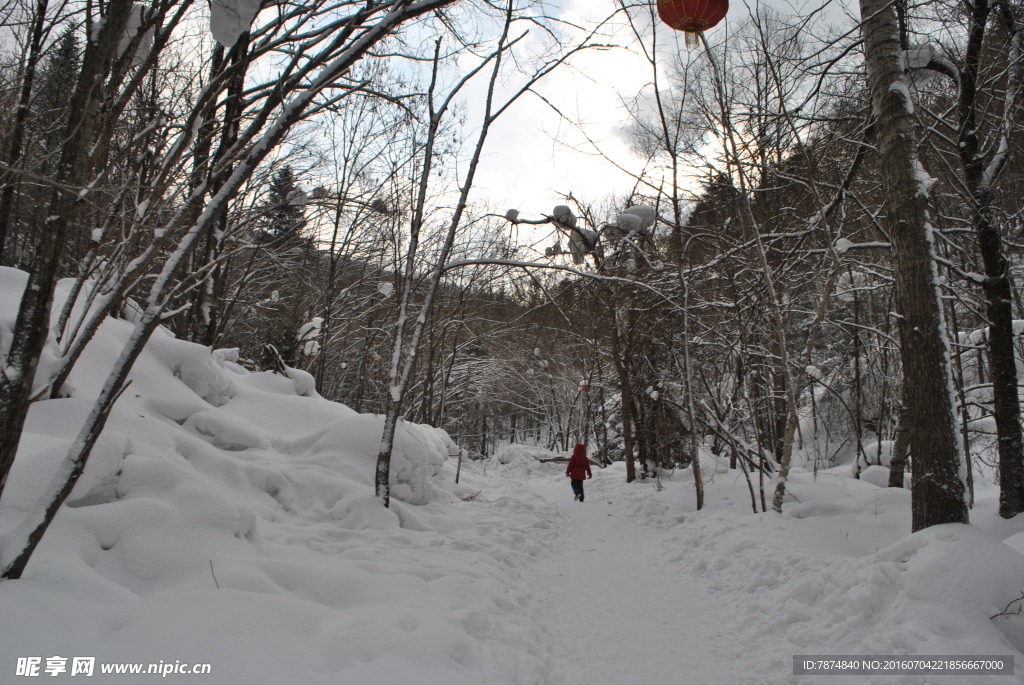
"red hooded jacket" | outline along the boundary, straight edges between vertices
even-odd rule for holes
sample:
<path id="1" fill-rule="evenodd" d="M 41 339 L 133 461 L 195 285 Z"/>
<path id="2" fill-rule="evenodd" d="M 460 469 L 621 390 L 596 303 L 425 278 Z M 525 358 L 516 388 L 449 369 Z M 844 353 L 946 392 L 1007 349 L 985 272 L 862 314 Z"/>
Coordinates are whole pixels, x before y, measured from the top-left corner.
<path id="1" fill-rule="evenodd" d="M 585 446 L 581 444 L 577 444 L 567 466 L 566 473 L 571 479 L 580 480 L 592 477 L 590 463 L 586 455 L 586 450 Z"/>

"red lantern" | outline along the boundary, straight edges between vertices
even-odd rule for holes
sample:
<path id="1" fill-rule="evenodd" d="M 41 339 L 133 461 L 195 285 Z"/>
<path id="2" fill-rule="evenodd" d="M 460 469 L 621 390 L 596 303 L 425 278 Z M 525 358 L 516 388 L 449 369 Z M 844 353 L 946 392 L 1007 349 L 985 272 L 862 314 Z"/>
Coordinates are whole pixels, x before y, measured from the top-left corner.
<path id="1" fill-rule="evenodd" d="M 687 46 L 694 47 L 698 44 L 697 34 L 707 30 L 718 24 L 727 14 L 729 5 L 727 0 L 658 0 L 658 12 L 662 21 L 672 28 L 684 32 Z"/>

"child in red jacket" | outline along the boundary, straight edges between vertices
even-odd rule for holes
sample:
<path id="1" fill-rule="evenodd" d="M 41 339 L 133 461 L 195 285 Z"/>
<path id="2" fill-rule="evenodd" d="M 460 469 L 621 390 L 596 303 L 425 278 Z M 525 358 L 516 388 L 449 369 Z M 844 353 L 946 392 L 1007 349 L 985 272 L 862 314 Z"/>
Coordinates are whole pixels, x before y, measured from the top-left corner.
<path id="1" fill-rule="evenodd" d="M 584 499 L 583 479 L 592 477 L 590 463 L 586 455 L 586 447 L 582 444 L 576 444 L 574 451 L 567 466 L 566 472 L 566 476 L 570 477 L 572 489 L 575 494 L 575 500 L 583 503 Z"/>

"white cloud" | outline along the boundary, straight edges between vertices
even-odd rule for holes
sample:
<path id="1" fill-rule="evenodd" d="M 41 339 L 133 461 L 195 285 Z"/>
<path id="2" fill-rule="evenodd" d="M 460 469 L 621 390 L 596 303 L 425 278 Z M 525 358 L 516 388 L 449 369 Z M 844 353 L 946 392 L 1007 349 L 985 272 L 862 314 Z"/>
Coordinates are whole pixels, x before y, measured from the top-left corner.
<path id="1" fill-rule="evenodd" d="M 582 197 L 595 198 L 627 192 L 633 185 L 632 177 L 598 154 L 587 138 L 598 144 L 601 150 L 620 165 L 636 170 L 639 162 L 627 147 L 620 131 L 629 119 L 621 99 L 638 93 L 650 79 L 649 68 L 639 56 L 623 48 L 599 51 L 595 50 L 576 55 L 569 66 L 560 68 L 539 84 L 537 91 L 563 114 L 564 118 L 537 96 L 526 94 L 493 127 L 485 158 L 478 173 L 476 198 L 501 206 L 516 207 L 530 215 L 546 212 L 561 201 L 561 194 L 572 192 Z M 599 3 L 577 0 L 562 9 L 560 17 L 586 25 L 602 12 L 612 13 L 613 3 L 609 0 Z M 616 37 L 617 42 L 626 45 L 629 39 L 619 25 Z"/>

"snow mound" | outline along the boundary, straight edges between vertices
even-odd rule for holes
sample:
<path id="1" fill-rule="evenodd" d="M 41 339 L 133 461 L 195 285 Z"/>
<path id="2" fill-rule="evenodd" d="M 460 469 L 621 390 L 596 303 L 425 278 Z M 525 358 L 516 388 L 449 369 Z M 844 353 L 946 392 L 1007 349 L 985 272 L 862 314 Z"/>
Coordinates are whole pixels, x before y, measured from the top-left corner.
<path id="1" fill-rule="evenodd" d="M 392 470 L 392 508 L 384 508 L 374 495 L 373 476 L 383 420 L 319 398 L 308 373 L 294 368 L 286 375 L 250 372 L 238 364 L 237 350 L 212 350 L 158 333 L 143 351 L 79 482 L 42 541 L 21 580 L 0 582 L 0 664 L 13 669 L 18 657 L 95 655 L 98 684 L 125 680 L 98 672 L 102 663 L 210 663 L 214 682 L 262 685 L 361 683 L 543 683 L 547 677 L 546 648 L 518 575 L 523 564 L 549 548 L 558 533 L 545 523 L 552 517 L 541 502 L 525 506 L 494 494 L 474 464 L 463 464 L 462 485 L 454 485 L 456 446 L 444 430 L 403 422 L 398 426 Z M 71 375 L 75 390 L 71 397 L 32 404 L 19 450 L 0 504 L 0 541 L 34 508 L 133 328 L 128 320 L 105 320 Z M 8 344 L 25 274 L 0 268 L 0 344 Z M 189 677 L 170 675 L 167 682 L 184 682 Z"/>
<path id="2" fill-rule="evenodd" d="M 890 470 L 887 466 L 871 465 L 860 473 L 860 479 L 882 488 L 887 488 L 890 474 Z"/>
<path id="3" fill-rule="evenodd" d="M 506 479 L 528 480 L 536 477 L 547 478 L 564 470 L 564 465 L 560 464 L 543 463 L 536 459 L 525 455 L 519 455 L 506 465 L 500 465 L 500 471 Z"/>
<path id="4" fill-rule="evenodd" d="M 354 414 L 339 419 L 296 440 L 278 443 L 279 449 L 293 456 L 293 462 L 315 464 L 343 472 L 367 487 L 371 487 L 383 428 L 383 416 Z M 391 495 L 410 504 L 424 504 L 434 498 L 433 478 L 438 475 L 454 444 L 445 432 L 431 427 L 402 421 L 397 425 L 391 464 Z"/>
<path id="5" fill-rule="evenodd" d="M 563 474 L 568 458 L 568 454 L 554 452 L 540 447 L 515 443 L 500 446 L 493 455 L 490 461 L 495 466 L 495 470 L 506 480 L 529 480 L 535 478 L 549 478 L 556 474 Z M 554 459 L 563 459 L 566 461 L 550 462 Z"/>
<path id="6" fill-rule="evenodd" d="M 561 456 L 564 457 L 567 455 L 556 453 L 544 448 L 518 443 L 511 443 L 502 446 L 495 450 L 492 458 L 500 464 L 508 464 L 520 457 L 524 457 L 536 460 L 557 458 Z"/>
<path id="7" fill-rule="evenodd" d="M 1024 532 L 1020 533 L 1017 533 L 1008 537 L 1003 540 L 1004 543 L 1023 555 L 1024 555 Z"/>
<path id="8" fill-rule="evenodd" d="M 662 491 L 638 481 L 629 486 L 601 479 L 596 496 L 623 504 L 634 519 L 664 531 L 663 556 L 703 590 L 712 592 L 728 633 L 745 646 L 746 681 L 750 683 L 782 682 L 817 683 L 821 678 L 791 676 L 793 654 L 883 654 L 894 655 L 1009 654 L 1019 671 L 1024 660 L 1024 615 L 995 616 L 1008 608 L 1012 615 L 1024 590 L 1024 556 L 1016 550 L 1020 534 L 1000 540 L 1014 525 L 1001 520 L 992 534 L 975 526 L 961 524 L 936 526 L 910 534 L 910 490 L 882 487 L 843 475 L 792 469 L 783 516 L 752 512 L 749 493 L 740 472 L 716 473 L 705 482 L 705 509 L 694 511 L 691 475 L 677 471 Z M 951 676 L 904 676 L 897 682 L 936 685 L 983 681 Z M 971 515 L 987 523 L 995 503 L 989 491 L 979 485 L 980 506 Z M 984 683 L 1020 683 L 1019 676 L 984 676 Z M 864 474 L 876 473 L 888 477 L 888 468 L 872 465 Z M 889 683 L 893 677 L 877 677 L 858 682 Z M 771 482 L 766 493 L 770 505 Z"/>

